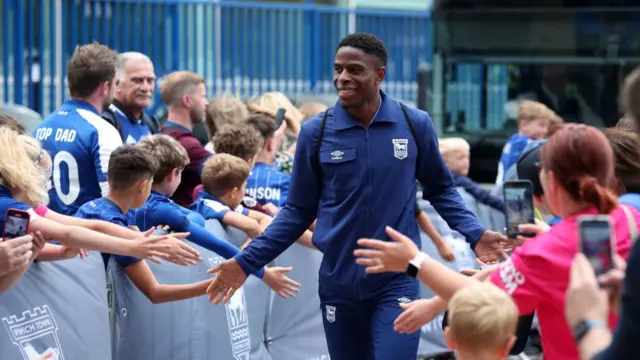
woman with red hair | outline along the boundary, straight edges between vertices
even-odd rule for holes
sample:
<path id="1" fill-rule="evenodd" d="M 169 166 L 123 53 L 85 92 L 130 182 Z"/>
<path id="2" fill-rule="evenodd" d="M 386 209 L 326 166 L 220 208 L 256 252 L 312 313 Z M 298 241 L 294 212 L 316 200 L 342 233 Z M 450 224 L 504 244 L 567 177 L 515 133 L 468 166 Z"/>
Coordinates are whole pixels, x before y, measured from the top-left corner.
<path id="1" fill-rule="evenodd" d="M 578 218 L 582 215 L 609 214 L 613 227 L 616 252 L 626 259 L 631 245 L 631 230 L 640 220 L 640 214 L 630 207 L 620 208 L 615 194 L 609 189 L 614 177 L 614 162 L 612 149 L 605 135 L 594 127 L 570 124 L 559 129 L 541 149 L 540 180 L 550 207 L 563 220 L 548 231 L 529 240 L 515 250 L 509 260 L 496 267 L 484 270 L 471 278 L 457 273 L 420 252 L 409 239 L 392 229 L 387 230 L 394 242 L 363 239 L 359 241 L 360 245 L 371 249 L 357 249 L 354 254 L 359 258 L 356 262 L 367 266 L 367 272 L 406 271 L 410 261 L 419 268 L 417 277 L 441 297 L 427 300 L 420 300 L 405 306 L 406 310 L 395 322 L 396 331 L 409 332 L 430 321 L 440 312 L 446 310 L 446 303 L 456 291 L 478 280 L 487 279 L 508 293 L 518 306 L 521 314 L 529 314 L 535 311 L 538 315 L 545 360 L 580 360 L 572 329 L 567 325 L 564 315 L 565 293 L 568 283 L 571 263 L 578 251 Z M 615 326 L 615 320 L 612 315 L 608 324 L 600 324 L 595 326 Z"/>

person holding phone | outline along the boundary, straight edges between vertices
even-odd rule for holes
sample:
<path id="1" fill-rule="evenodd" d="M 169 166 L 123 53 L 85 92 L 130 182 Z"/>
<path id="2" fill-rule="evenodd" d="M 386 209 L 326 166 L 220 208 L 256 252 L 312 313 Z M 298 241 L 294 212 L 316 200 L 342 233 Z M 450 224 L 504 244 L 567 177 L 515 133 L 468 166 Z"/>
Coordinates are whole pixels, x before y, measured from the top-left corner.
<path id="1" fill-rule="evenodd" d="M 33 159 L 26 150 L 24 144 L 26 140 L 24 135 L 20 135 L 6 127 L 0 127 L 0 144 L 5 150 L 5 156 L 0 157 L 0 224 L 4 227 L 8 209 L 14 209 L 27 212 L 30 218 L 29 223 L 29 233 L 42 233 L 46 239 L 54 239 L 60 243 L 74 248 L 100 251 L 116 254 L 133 256 L 160 261 L 155 257 L 172 257 L 180 249 L 169 243 L 163 243 L 169 236 L 150 237 L 151 231 L 139 234 L 134 241 L 96 232 L 83 227 L 65 225 L 38 215 L 34 209 L 38 208 L 46 198 L 47 190 L 46 177 L 45 173 L 38 163 L 45 156 L 43 151 Z M 174 237 L 185 237 L 189 234 L 173 234 Z"/>
<path id="2" fill-rule="evenodd" d="M 35 257 L 44 245 L 45 239 L 40 235 L 30 234 L 9 239 L 5 238 L 0 239 L 0 293 L 10 290 L 20 279 L 26 271 Z"/>
<path id="3" fill-rule="evenodd" d="M 587 324 L 592 326 L 581 326 L 583 334 L 582 339 L 578 344 L 583 360 L 602 360 L 635 359 L 640 358 L 640 349 L 637 345 L 637 341 L 640 337 L 640 330 L 637 325 L 640 320 L 640 292 L 637 285 L 640 280 L 640 246 L 636 240 L 628 259 L 628 263 L 619 257 L 615 256 L 615 268 L 597 278 L 590 263 L 586 257 L 581 254 L 577 255 L 572 264 L 570 282 L 567 292 L 565 307 L 566 321 L 573 327 L 577 327 L 581 324 Z M 620 315 L 620 322 L 614 334 L 605 324 L 610 310 Z"/>
<path id="4" fill-rule="evenodd" d="M 266 116 L 257 114 L 251 116 L 246 119 L 246 123 L 257 131 L 261 138 L 262 146 L 255 158 L 252 170 L 247 180 L 246 193 L 263 205 L 272 204 L 278 208 L 280 208 L 286 204 L 290 183 L 290 175 L 278 170 L 272 166 L 281 142 L 275 135 L 279 125 L 272 119 Z"/>
<path id="5" fill-rule="evenodd" d="M 591 126 L 570 124 L 556 132 L 541 149 L 540 180 L 552 211 L 564 219 L 545 232 L 526 242 L 515 250 L 509 260 L 494 268 L 485 270 L 470 278 L 445 267 L 419 251 L 413 242 L 405 236 L 392 229 L 386 230 L 395 242 L 364 239 L 359 241 L 360 248 L 353 253 L 358 257 L 357 263 L 366 266 L 369 273 L 398 272 L 409 271 L 435 292 L 438 296 L 421 305 L 423 311 L 434 315 L 446 310 L 447 302 L 456 291 L 480 279 L 487 279 L 508 293 L 516 303 L 522 315 L 537 311 L 545 360 L 580 360 L 575 337 L 580 334 L 579 329 L 570 328 L 565 321 L 564 304 L 571 264 L 575 256 L 580 250 L 578 220 L 583 215 L 609 215 L 611 222 L 611 238 L 616 253 L 626 260 L 631 246 L 633 233 L 637 233 L 636 224 L 640 224 L 640 214 L 632 209 L 623 210 L 618 204 L 616 195 L 609 188 L 614 175 L 612 149 L 603 133 Z M 607 327 L 614 328 L 616 324 L 616 317 L 609 313 Z M 404 328 L 396 324 L 396 330 L 403 332 Z"/>
<path id="6" fill-rule="evenodd" d="M 278 129 L 274 137 L 278 146 L 276 149 L 276 157 L 270 165 L 282 172 L 286 174 L 291 174 L 293 164 L 293 160 L 296 150 L 296 140 L 299 135 L 301 126 L 304 116 L 300 110 L 294 106 L 290 100 L 283 94 L 279 92 L 269 92 L 265 94 L 249 101 L 247 105 L 249 110 L 253 114 L 258 114 L 265 115 L 274 120 Z"/>

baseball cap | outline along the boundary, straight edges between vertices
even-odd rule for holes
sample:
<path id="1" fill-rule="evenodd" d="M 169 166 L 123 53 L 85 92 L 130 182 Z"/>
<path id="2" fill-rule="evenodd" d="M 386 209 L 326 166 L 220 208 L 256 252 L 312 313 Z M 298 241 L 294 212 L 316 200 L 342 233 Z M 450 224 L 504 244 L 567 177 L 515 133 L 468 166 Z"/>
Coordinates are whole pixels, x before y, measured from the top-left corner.
<path id="1" fill-rule="evenodd" d="M 533 186 L 533 194 L 538 197 L 544 194 L 539 178 L 539 170 L 538 165 L 540 161 L 540 152 L 543 144 L 548 140 L 545 139 L 540 140 L 530 141 L 529 143 L 519 158 L 515 166 L 516 179 L 521 180 L 528 180 L 532 182 Z"/>

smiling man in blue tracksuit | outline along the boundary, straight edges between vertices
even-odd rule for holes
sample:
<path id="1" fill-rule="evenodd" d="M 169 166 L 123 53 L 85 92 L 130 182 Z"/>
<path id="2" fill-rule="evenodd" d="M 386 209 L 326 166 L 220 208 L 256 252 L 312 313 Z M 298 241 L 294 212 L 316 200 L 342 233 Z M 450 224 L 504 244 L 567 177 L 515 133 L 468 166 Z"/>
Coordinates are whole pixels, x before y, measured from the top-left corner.
<path id="1" fill-rule="evenodd" d="M 318 216 L 312 242 L 324 255 L 319 274 L 319 291 L 329 352 L 332 360 L 374 359 L 379 360 L 416 360 L 419 332 L 409 335 L 393 332 L 393 320 L 403 311 L 398 304 L 418 299 L 418 282 L 405 274 L 368 275 L 356 262 L 352 254 L 359 238 L 387 238 L 384 226 L 391 226 L 419 243 L 419 230 L 415 220 L 416 178 L 421 182 L 425 199 L 429 200 L 452 228 L 460 232 L 483 258 L 496 258 L 504 237 L 497 233 L 486 230 L 466 207 L 439 152 L 437 136 L 432 122 L 426 112 L 404 106 L 379 90 L 379 85 L 384 78 L 387 55 L 384 44 L 372 34 L 357 33 L 345 37 L 338 46 L 334 64 L 334 83 L 340 99 L 334 108 L 305 122 L 299 136 L 287 203 L 261 237 L 255 239 L 237 256 L 218 265 L 211 271 L 219 274 L 208 291 L 217 303 L 225 293 L 225 302 L 254 270 L 270 262 L 296 241 Z"/>

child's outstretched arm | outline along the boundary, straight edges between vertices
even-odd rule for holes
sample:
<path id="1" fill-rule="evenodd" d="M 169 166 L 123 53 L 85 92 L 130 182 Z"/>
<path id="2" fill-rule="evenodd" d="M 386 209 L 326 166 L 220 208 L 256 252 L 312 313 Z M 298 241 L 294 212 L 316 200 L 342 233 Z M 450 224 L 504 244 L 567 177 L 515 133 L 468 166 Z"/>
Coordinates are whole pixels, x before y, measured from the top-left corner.
<path id="1" fill-rule="evenodd" d="M 436 246 L 437 247 L 441 257 L 446 261 L 451 262 L 455 260 L 455 257 L 453 249 L 440 235 L 436 230 L 427 214 L 419 208 L 416 203 L 416 208 L 417 220 L 419 225 L 423 232 L 425 232 Z"/>
<path id="2" fill-rule="evenodd" d="M 158 283 L 148 264 L 144 261 L 139 261 L 126 267 L 125 270 L 132 281 L 141 292 L 154 304 L 158 304 L 167 302 L 176 301 L 192 298 L 204 295 L 206 290 L 212 279 L 210 279 L 190 284 L 168 285 Z"/>

